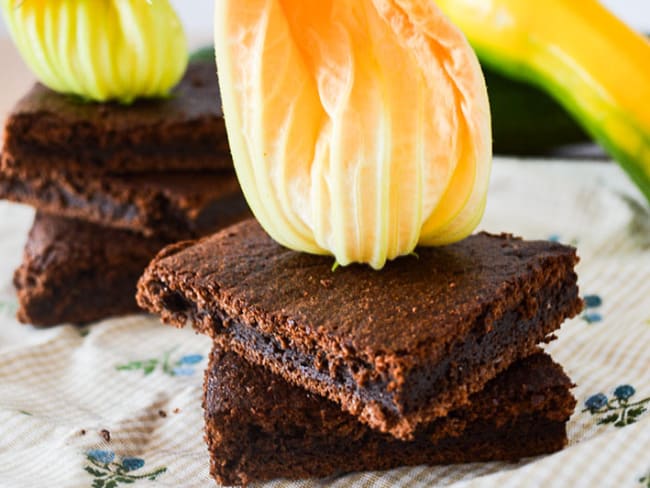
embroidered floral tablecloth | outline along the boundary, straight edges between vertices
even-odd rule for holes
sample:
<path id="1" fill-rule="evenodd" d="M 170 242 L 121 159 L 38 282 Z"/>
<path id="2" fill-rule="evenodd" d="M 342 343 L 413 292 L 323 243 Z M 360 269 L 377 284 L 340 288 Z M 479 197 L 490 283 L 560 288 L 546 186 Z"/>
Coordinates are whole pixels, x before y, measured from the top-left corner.
<path id="1" fill-rule="evenodd" d="M 155 318 L 137 316 L 107 321 L 82 328 L 64 326 L 41 331 L 15 322 L 16 299 L 11 283 L 12 270 L 18 266 L 33 211 L 4 202 L 0 204 L 0 487 L 22 488 L 43 486 L 111 488 L 120 487 L 200 487 L 213 485 L 208 474 L 208 456 L 202 440 L 202 379 L 211 342 L 189 330 L 176 330 L 158 323 Z M 580 403 L 568 426 L 570 445 L 563 452 L 514 464 L 491 463 L 460 466 L 404 468 L 384 473 L 357 474 L 324 481 L 301 481 L 290 486 L 456 486 L 522 486 L 623 487 L 650 488 L 650 216 L 641 204 L 641 196 L 616 165 L 578 162 L 528 162 L 496 160 L 488 209 L 481 228 L 495 232 L 508 231 L 530 238 L 549 238 L 577 245 L 582 260 L 579 266 L 580 286 L 588 307 L 580 317 L 568 322 L 548 349 L 578 385 L 574 392 Z M 286 486 L 278 480 L 269 486 Z"/>

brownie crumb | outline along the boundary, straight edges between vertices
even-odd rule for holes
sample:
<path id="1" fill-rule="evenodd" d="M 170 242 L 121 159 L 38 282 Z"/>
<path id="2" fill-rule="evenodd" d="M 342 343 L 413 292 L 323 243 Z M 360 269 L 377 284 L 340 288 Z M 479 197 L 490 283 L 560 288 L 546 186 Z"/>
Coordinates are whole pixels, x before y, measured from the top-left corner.
<path id="1" fill-rule="evenodd" d="M 174 414 L 179 414 L 181 411 L 181 409 L 179 408 L 175 408 L 173 411 Z"/>
<path id="2" fill-rule="evenodd" d="M 110 442 L 111 440 L 111 435 L 109 431 L 105 429 L 103 429 L 100 431 L 100 435 L 106 442 Z"/>
<path id="3" fill-rule="evenodd" d="M 165 418 L 167 417 L 167 413 L 163 410 L 159 410 L 158 413 L 158 414 L 161 418 Z"/>

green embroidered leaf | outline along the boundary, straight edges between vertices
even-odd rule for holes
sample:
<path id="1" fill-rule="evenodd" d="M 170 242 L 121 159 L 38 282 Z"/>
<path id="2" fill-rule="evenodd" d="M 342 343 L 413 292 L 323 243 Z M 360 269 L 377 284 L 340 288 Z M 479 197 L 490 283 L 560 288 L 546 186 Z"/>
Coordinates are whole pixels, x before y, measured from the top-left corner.
<path id="1" fill-rule="evenodd" d="M 151 362 L 144 367 L 144 373 L 145 375 L 149 375 L 155 370 L 157 361 L 153 362 Z"/>
<path id="2" fill-rule="evenodd" d="M 115 478 L 115 480 L 121 483 L 130 484 L 135 483 L 135 480 L 131 478 L 119 476 Z"/>
<path id="3" fill-rule="evenodd" d="M 134 361 L 124 365 L 120 365 L 115 368 L 119 371 L 127 371 L 140 369 L 143 367 L 143 363 L 140 361 Z"/>
<path id="4" fill-rule="evenodd" d="M 143 370 L 145 376 L 150 374 L 154 371 L 158 364 L 158 359 L 150 359 L 145 361 L 133 361 L 128 363 L 128 364 L 116 366 L 116 370 L 121 371 L 126 371 Z"/>
<path id="5" fill-rule="evenodd" d="M 95 479 L 92 484 L 92 488 L 105 488 L 105 480 L 99 479 Z"/>
<path id="6" fill-rule="evenodd" d="M 629 410 L 628 413 L 629 417 L 635 418 L 638 417 L 642 414 L 647 410 L 644 406 L 639 406 Z"/>
<path id="7" fill-rule="evenodd" d="M 100 470 L 90 467 L 91 466 L 88 466 L 84 467 L 84 470 L 93 476 L 96 477 L 100 478 L 106 476 L 108 473 L 100 471 Z"/>
<path id="8" fill-rule="evenodd" d="M 118 486 L 118 482 L 114 480 L 111 480 L 105 484 L 105 488 L 115 488 Z"/>
<path id="9" fill-rule="evenodd" d="M 614 426 L 617 427 L 624 427 L 628 424 L 625 421 L 621 420 L 617 421 L 619 422 L 614 423 Z"/>
<path id="10" fill-rule="evenodd" d="M 202 360 L 204 356 L 197 354 L 190 354 L 182 357 L 175 362 L 171 360 L 171 356 L 178 347 L 178 346 L 164 352 L 163 357 L 144 360 L 132 361 L 126 364 L 116 366 L 116 370 L 121 371 L 125 371 L 142 370 L 145 376 L 152 374 L 159 366 L 163 373 L 170 376 L 179 376 L 192 374 L 195 371 L 191 368 L 182 366 L 192 365 L 196 364 Z"/>
<path id="11" fill-rule="evenodd" d="M 599 420 L 598 425 L 609 424 L 617 421 L 619 418 L 618 414 L 614 413 Z"/>

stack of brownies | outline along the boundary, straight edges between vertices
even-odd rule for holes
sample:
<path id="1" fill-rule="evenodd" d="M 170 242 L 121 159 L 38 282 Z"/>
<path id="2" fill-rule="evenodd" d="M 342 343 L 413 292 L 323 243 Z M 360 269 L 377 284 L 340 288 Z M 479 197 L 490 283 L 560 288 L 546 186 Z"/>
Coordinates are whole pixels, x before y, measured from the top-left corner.
<path id="1" fill-rule="evenodd" d="M 574 268 L 578 260 L 574 249 L 556 243 L 523 241 L 508 235 L 479 234 L 447 247 L 418 249 L 418 255 L 393 260 L 380 272 L 358 265 L 332 270 L 332 258 L 302 254 L 283 248 L 268 237 L 255 220 L 248 220 L 204 239 L 168 246 L 148 267 L 138 286 L 138 304 L 179 328 L 189 323 L 215 341 L 205 380 L 204 407 L 212 476 L 223 484 L 241 484 L 274 478 L 324 477 L 352 471 L 389 469 L 397 466 L 499 460 L 509 461 L 559 450 L 567 443 L 566 423 L 575 405 L 571 380 L 540 348 L 566 320 L 582 309 Z"/>
<path id="2" fill-rule="evenodd" d="M 136 282 L 148 263 L 162 247 L 170 243 L 211 233 L 250 215 L 233 171 L 221 109 L 214 61 L 195 61 L 190 64 L 183 79 L 168 98 L 136 101 L 132 106 L 113 103 L 94 103 L 53 92 L 39 83 L 19 102 L 7 120 L 0 166 L 0 197 L 34 206 L 37 212 L 25 249 L 23 263 L 13 276 L 19 299 L 18 319 L 41 327 L 64 323 L 84 323 L 139 311 L 135 299 Z"/>

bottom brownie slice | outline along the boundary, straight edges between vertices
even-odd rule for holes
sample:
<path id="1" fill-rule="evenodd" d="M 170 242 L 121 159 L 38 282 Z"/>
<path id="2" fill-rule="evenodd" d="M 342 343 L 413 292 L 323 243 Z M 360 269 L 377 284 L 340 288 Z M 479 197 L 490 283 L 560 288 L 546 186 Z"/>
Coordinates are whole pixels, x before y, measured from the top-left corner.
<path id="1" fill-rule="evenodd" d="M 36 216 L 25 247 L 23 261 L 13 276 L 19 303 L 18 318 L 21 322 L 41 326 L 50 326 L 63 323 L 83 324 L 107 318 L 141 312 L 135 301 L 136 286 L 138 279 L 149 262 L 170 240 L 161 238 L 149 238 L 130 231 L 106 227 L 38 212 Z M 229 223 L 249 217 L 248 210 L 242 210 L 239 215 L 233 215 Z"/>
<path id="2" fill-rule="evenodd" d="M 562 448 L 567 442 L 565 425 L 575 406 L 575 400 L 568 389 L 573 385 L 560 366 L 541 352 L 518 362 L 489 382 L 484 390 L 472 395 L 470 404 L 452 411 L 449 415 L 419 428 L 412 441 L 404 441 L 372 430 L 329 400 L 316 396 L 290 384 L 262 368 L 251 365 L 239 356 L 215 346 L 206 372 L 204 405 L 206 425 L 206 438 L 211 458 L 211 474 L 218 482 L 231 485 L 278 478 L 324 477 L 352 471 L 381 470 L 407 465 L 460 463 L 498 460 L 513 461 L 526 457 L 554 452 Z"/>

